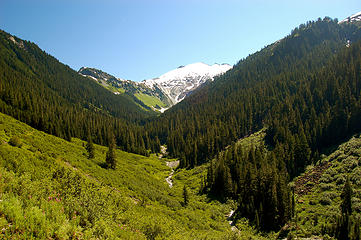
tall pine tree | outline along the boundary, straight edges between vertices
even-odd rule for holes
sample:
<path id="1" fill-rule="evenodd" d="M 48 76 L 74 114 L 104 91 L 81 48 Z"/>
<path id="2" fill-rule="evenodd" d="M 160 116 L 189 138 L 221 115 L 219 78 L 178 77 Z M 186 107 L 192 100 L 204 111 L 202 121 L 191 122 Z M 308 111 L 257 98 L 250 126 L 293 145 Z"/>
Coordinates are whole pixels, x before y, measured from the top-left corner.
<path id="1" fill-rule="evenodd" d="M 93 159 L 95 155 L 95 152 L 93 143 L 92 139 L 90 135 L 88 135 L 88 139 L 86 147 L 86 149 L 88 153 L 88 157 L 89 159 Z"/>
<path id="2" fill-rule="evenodd" d="M 109 143 L 108 150 L 106 154 L 106 163 L 108 168 L 115 169 L 116 167 L 115 147 L 115 142 L 114 135 L 111 135 L 110 140 L 109 138 Z"/>

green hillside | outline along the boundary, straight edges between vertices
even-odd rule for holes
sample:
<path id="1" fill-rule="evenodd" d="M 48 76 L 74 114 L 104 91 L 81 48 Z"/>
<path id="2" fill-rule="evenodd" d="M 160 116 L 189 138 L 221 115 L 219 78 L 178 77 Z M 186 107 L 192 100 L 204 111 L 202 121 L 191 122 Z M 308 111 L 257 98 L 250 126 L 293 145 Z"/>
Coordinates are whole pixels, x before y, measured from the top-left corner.
<path id="1" fill-rule="evenodd" d="M 178 170 L 174 176 L 174 187 L 170 189 L 165 180 L 170 171 L 163 160 L 154 155 L 145 157 L 116 150 L 117 166 L 115 170 L 104 168 L 106 147 L 95 145 L 95 159 L 87 159 L 86 143 L 76 138 L 69 142 L 34 129 L 4 114 L 0 114 L 0 220 L 1 236 L 6 239 L 118 239 L 234 239 L 244 236 L 255 236 L 254 230 L 245 224 L 240 225 L 244 230 L 241 235 L 230 228 L 226 218 L 232 205 L 209 200 L 205 195 L 199 195 L 199 181 L 205 173 L 205 167 L 200 167 L 190 170 Z M 185 184 L 189 192 L 189 204 L 183 207 L 183 188 Z"/>
<path id="2" fill-rule="evenodd" d="M 138 105 L 143 109 L 147 111 L 159 111 L 162 107 L 166 108 L 171 106 L 170 100 L 159 88 L 155 87 L 154 89 L 149 87 L 143 83 L 140 83 L 129 80 L 119 79 L 107 73 L 94 68 L 83 67 L 79 69 L 78 73 L 96 82 L 103 87 L 107 89 L 115 94 L 122 94 L 126 95 Z"/>
<path id="3" fill-rule="evenodd" d="M 289 185 L 293 193 L 290 194 L 290 207 L 295 210 L 291 210 L 290 219 L 273 238 L 274 239 L 359 239 L 361 226 L 361 135 L 358 133 L 345 142 L 337 146 L 333 146 L 325 151 L 315 163 L 307 166 L 306 171 L 291 181 Z M 239 160 L 239 155 L 252 149 L 259 149 L 261 153 L 255 153 L 259 156 L 255 159 L 248 158 L 249 164 L 255 161 L 266 166 L 254 166 L 250 175 L 252 179 L 264 178 L 268 179 L 260 184 L 270 185 L 272 178 L 267 177 L 267 173 L 272 171 L 272 167 L 268 163 L 262 162 L 262 155 L 266 156 L 271 154 L 265 142 L 265 136 L 266 128 L 262 130 L 240 140 L 230 146 L 212 161 L 213 170 L 209 165 L 207 175 L 211 172 L 216 172 L 216 176 L 222 171 L 226 172 L 227 166 L 233 178 L 233 171 L 242 172 L 245 164 L 244 162 Z M 342 204 L 344 197 L 342 196 L 347 178 L 349 178 L 351 186 L 352 192 L 350 200 L 352 211 L 349 215 L 349 224 L 346 228 L 346 235 L 349 234 L 349 238 L 340 235 L 340 229 L 342 225 Z M 244 203 L 252 203 L 251 197 L 244 201 L 239 200 L 240 204 L 236 206 L 233 221 L 234 225 L 242 224 L 244 220 L 243 216 L 246 214 Z M 221 186 L 216 187 L 218 197 L 224 195 L 228 187 L 227 185 Z M 257 184 L 250 184 L 252 191 L 247 195 L 259 195 Z M 212 193 L 214 185 L 220 183 L 216 181 L 209 183 L 207 182 L 205 188 Z M 248 216 L 248 221 L 257 226 L 254 216 Z M 259 219 L 257 221 L 261 222 L 262 212 L 258 210 L 257 214 Z M 269 213 L 273 209 L 268 207 L 264 210 Z M 245 176 L 238 176 L 237 180 L 241 181 Z M 263 198 L 267 201 L 267 193 Z M 280 173 L 272 172 L 275 176 Z M 269 191 L 270 187 L 262 190 Z M 236 157 L 230 159 L 231 154 Z M 248 157 L 243 155 L 243 160 Z M 259 200 L 264 204 L 265 200 Z M 249 151 L 254 154 L 254 150 Z"/>
<path id="4" fill-rule="evenodd" d="M 309 166 L 304 174 L 295 179 L 294 183 L 296 195 L 296 214 L 294 219 L 288 230 L 291 230 L 291 235 L 296 235 L 300 237 L 306 237 L 326 235 L 337 238 L 336 227 L 340 220 L 342 213 L 341 205 L 342 199 L 341 195 L 345 185 L 346 179 L 349 178 L 352 190 L 351 202 L 352 206 L 352 213 L 350 216 L 350 239 L 360 239 L 355 237 L 356 223 L 360 229 L 361 211 L 361 135 L 357 134 L 348 141 L 338 147 L 335 151 L 328 155 L 323 155 L 321 159 L 315 164 Z"/>
<path id="5" fill-rule="evenodd" d="M 360 119 L 358 109 L 360 109 L 360 80 L 357 71 L 359 64 L 359 40 L 361 40 L 361 28 L 353 24 L 338 24 L 338 20 L 327 18 L 310 21 L 294 29 L 289 35 L 240 61 L 229 71 L 195 92 L 184 100 L 164 113 L 157 119 L 149 124 L 148 128 L 160 137 L 161 141 L 167 144 L 171 156 L 182 158 L 181 166 L 191 167 L 213 158 L 216 154 L 234 141 L 261 129 L 266 125 L 270 126 L 268 134 L 269 141 L 276 136 L 272 143 L 287 141 L 284 135 L 289 132 L 295 139 L 301 130 L 305 132 L 308 143 L 313 151 L 318 150 L 327 145 L 335 143 L 349 132 L 354 133 L 354 127 L 329 133 L 332 126 L 342 119 L 341 109 L 347 111 L 346 115 L 350 115 L 351 119 Z M 294 167 L 288 166 L 291 175 L 295 176 L 302 171 L 303 165 L 296 163 Z M 350 48 L 345 47 L 348 39 L 352 43 Z M 357 120 L 352 120 L 352 125 L 356 125 Z M 197 149 L 196 158 L 193 152 Z"/>
<path id="6" fill-rule="evenodd" d="M 262 231 L 277 231 L 287 224 L 295 213 L 291 199 L 292 192 L 287 183 L 304 172 L 306 166 L 318 161 L 321 153 L 333 146 L 341 143 L 350 136 L 361 131 L 361 80 L 360 76 L 361 56 L 361 27 L 351 24 L 338 24 L 338 21 L 327 18 L 311 21 L 301 25 L 284 38 L 243 59 L 229 71 L 194 93 L 183 101 L 167 111 L 147 126 L 153 134 L 160 136 L 161 141 L 166 143 L 171 157 L 180 157 L 180 167 L 190 168 L 208 162 L 212 162 L 207 174 L 205 192 L 221 200 L 234 199 L 237 203 L 236 217 L 247 217 L 253 226 Z M 256 147 L 245 150 L 233 143 L 238 140 L 258 131 L 266 127 L 265 147 Z"/>
<path id="7" fill-rule="evenodd" d="M 155 112 L 145 111 L 136 104 L 131 97 L 125 94 L 116 95 L 107 90 L 63 64 L 53 57 L 43 51 L 35 44 L 28 41 L 22 40 L 3 31 L 0 31 L 0 111 L 28 124 L 37 129 L 68 140 L 74 137 L 85 139 L 89 133 L 94 136 L 94 141 L 99 144 L 106 145 L 110 134 L 114 134 L 118 145 L 124 150 L 145 155 L 150 151 L 155 152 L 159 147 L 158 143 L 149 138 L 148 133 L 139 127 L 140 123 L 149 116 L 154 116 Z"/>
<path id="8" fill-rule="evenodd" d="M 158 108 L 161 107 L 166 107 L 166 104 L 159 99 L 159 98 L 152 96 L 141 93 L 137 93 L 133 95 L 138 98 L 140 100 L 145 104 L 150 107 L 154 107 L 158 106 Z"/>

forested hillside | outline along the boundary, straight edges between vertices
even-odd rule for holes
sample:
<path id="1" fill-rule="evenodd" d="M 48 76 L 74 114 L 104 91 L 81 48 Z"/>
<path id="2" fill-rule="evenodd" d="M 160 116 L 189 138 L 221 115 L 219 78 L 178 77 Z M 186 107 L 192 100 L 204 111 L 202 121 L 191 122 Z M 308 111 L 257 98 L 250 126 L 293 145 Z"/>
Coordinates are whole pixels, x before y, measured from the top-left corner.
<path id="1" fill-rule="evenodd" d="M 170 154 L 181 158 L 181 166 L 186 167 L 198 165 L 214 157 L 217 153 L 236 140 L 268 125 L 267 137 L 268 143 L 272 146 L 285 148 L 284 143 L 303 143 L 308 150 L 306 156 L 291 160 L 287 165 L 290 175 L 294 176 L 301 172 L 305 164 L 310 162 L 312 158 L 317 158 L 317 151 L 326 146 L 336 142 L 346 135 L 357 130 L 358 126 L 360 104 L 359 45 L 358 41 L 361 37 L 361 29 L 356 24 L 338 24 L 336 20 L 326 18 L 304 24 L 293 30 L 290 35 L 239 62 L 233 69 L 197 91 L 182 102 L 168 111 L 155 121 L 151 122 L 148 127 L 154 135 L 158 135 L 162 142 L 167 143 Z M 331 131 L 333 124 L 338 125 L 342 114 L 347 117 L 346 129 Z M 346 48 L 347 39 L 352 43 L 350 49 Z M 292 154 L 296 153 L 292 149 L 285 154 Z M 286 139 L 287 135 L 292 135 L 293 140 Z M 277 127 L 282 126 L 283 130 Z"/>
<path id="2" fill-rule="evenodd" d="M 308 237 L 312 235 L 322 235 L 329 238 L 332 237 L 339 239 L 360 239 L 361 209 L 361 135 L 357 134 L 328 155 L 322 155 L 320 159 L 316 164 L 309 166 L 305 172 L 294 181 L 293 185 L 296 197 L 295 216 L 290 224 L 284 229 L 286 233 L 290 231 L 289 235 L 304 237 Z"/>
<path id="3" fill-rule="evenodd" d="M 159 143 L 151 140 L 148 135 L 136 125 L 152 113 L 141 110 L 127 95 L 115 95 L 97 84 L 80 75 L 75 71 L 60 62 L 40 49 L 34 44 L 17 38 L 1 31 L 0 38 L 0 111 L 10 115 L 38 129 L 69 140 L 73 137 L 86 138 L 90 134 L 96 143 L 107 144 L 110 135 L 114 134 L 117 140 L 117 144 L 127 151 L 147 154 L 148 149 L 155 151 L 159 149 Z"/>
<path id="4" fill-rule="evenodd" d="M 240 217 L 247 217 L 259 230 L 278 230 L 294 216 L 294 207 L 291 190 L 288 186 L 289 181 L 303 172 L 306 166 L 318 161 L 321 152 L 333 145 L 338 144 L 351 135 L 361 131 L 361 81 L 360 77 L 361 55 L 361 28 L 352 24 L 339 25 L 336 20 L 326 19 L 310 22 L 297 28 L 288 36 L 241 61 L 230 71 L 201 89 L 150 124 L 150 128 L 166 142 L 171 156 L 181 158 L 181 167 L 193 167 L 215 158 L 209 168 L 204 191 L 220 199 L 236 199 L 239 206 L 236 214 Z M 263 146 L 248 148 L 237 147 L 233 142 L 252 133 L 265 127 L 265 142 Z M 348 39 L 352 44 L 346 46 Z M 219 153 L 226 148 L 225 152 Z"/>

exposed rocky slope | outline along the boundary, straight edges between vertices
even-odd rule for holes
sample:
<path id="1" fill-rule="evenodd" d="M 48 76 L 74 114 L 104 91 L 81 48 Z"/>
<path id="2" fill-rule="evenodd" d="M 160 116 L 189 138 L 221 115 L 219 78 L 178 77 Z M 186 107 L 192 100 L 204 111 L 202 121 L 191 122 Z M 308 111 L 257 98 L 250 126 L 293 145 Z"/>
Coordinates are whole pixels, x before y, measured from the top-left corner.
<path id="1" fill-rule="evenodd" d="M 176 69 L 166 73 L 157 78 L 155 78 L 143 81 L 141 82 L 153 89 L 161 89 L 171 100 L 173 105 L 181 101 L 189 94 L 205 82 L 213 80 L 215 76 L 222 74 L 232 68 L 229 64 L 221 64 L 208 65 L 204 63 L 199 62 L 199 63 L 190 64 L 185 66 L 181 66 Z"/>
<path id="2" fill-rule="evenodd" d="M 212 81 L 214 77 L 223 73 L 232 68 L 229 64 L 215 64 L 211 66 L 203 63 L 195 63 L 190 65 L 182 66 L 164 74 L 159 77 L 139 82 L 117 78 L 100 70 L 93 68 L 83 67 L 78 71 L 81 75 L 86 76 L 96 81 L 104 87 L 110 90 L 115 94 L 125 93 L 134 97 L 146 105 L 154 110 L 163 111 L 183 100 L 188 95 L 202 84 L 208 81 Z"/>

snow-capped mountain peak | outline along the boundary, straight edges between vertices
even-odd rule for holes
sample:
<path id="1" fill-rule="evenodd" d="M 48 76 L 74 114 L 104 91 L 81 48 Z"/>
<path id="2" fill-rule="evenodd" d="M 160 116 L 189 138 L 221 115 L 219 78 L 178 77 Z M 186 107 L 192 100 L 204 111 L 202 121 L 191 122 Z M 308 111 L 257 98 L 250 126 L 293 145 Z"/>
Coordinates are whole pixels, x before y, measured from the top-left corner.
<path id="1" fill-rule="evenodd" d="M 213 81 L 215 76 L 222 74 L 232 68 L 232 66 L 225 64 L 219 64 L 209 65 L 199 62 L 183 66 L 181 66 L 160 76 L 160 77 L 142 81 L 143 82 L 135 82 L 115 77 L 107 73 L 95 68 L 83 67 L 78 71 L 81 75 L 92 79 L 115 94 L 125 93 L 133 97 L 133 99 L 137 99 L 136 102 L 144 107 L 149 107 L 157 111 L 163 112 L 165 110 L 181 101 L 189 94 L 202 84 L 208 81 Z"/>
<path id="2" fill-rule="evenodd" d="M 354 22 L 361 21 L 361 11 L 359 12 L 354 14 L 350 16 L 339 22 L 340 23 L 350 22 Z"/>
<path id="3" fill-rule="evenodd" d="M 208 81 L 212 81 L 215 76 L 222 74 L 232 68 L 232 66 L 225 64 L 218 64 L 210 65 L 200 62 L 182 66 L 181 66 L 160 76 L 161 77 L 145 80 L 141 82 L 151 88 L 157 87 L 167 94 L 174 104 L 178 103 L 186 97 L 190 92 L 194 90 L 202 84 Z"/>

